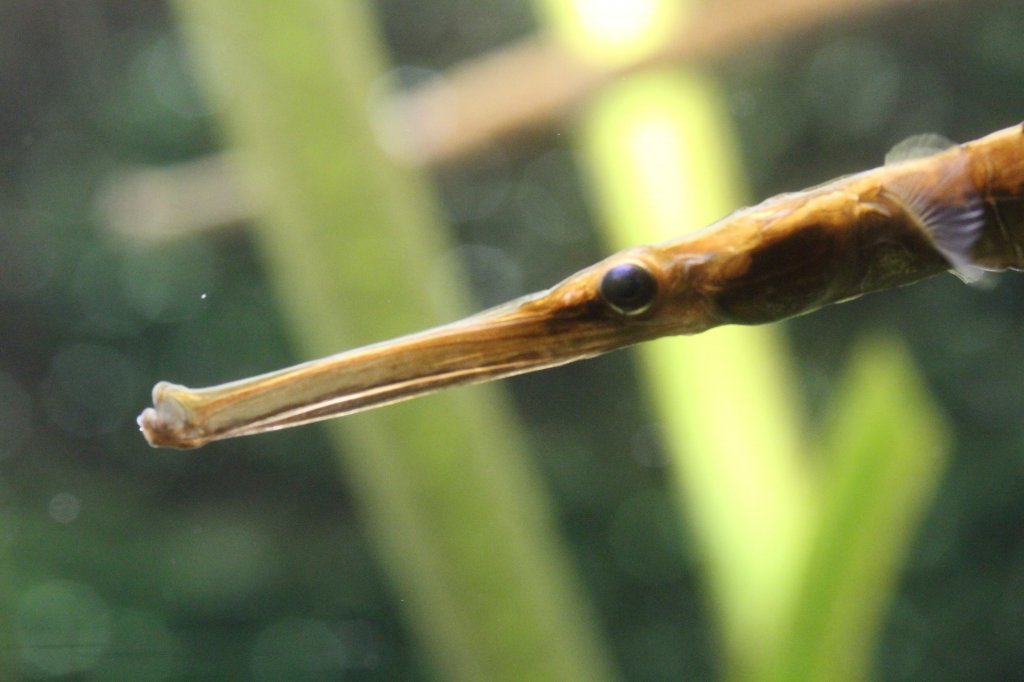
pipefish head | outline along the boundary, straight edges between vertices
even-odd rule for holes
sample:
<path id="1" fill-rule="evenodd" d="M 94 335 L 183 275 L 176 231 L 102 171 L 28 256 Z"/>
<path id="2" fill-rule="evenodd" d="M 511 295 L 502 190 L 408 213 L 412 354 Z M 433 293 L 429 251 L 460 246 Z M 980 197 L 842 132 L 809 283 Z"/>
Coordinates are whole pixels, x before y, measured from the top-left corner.
<path id="1" fill-rule="evenodd" d="M 188 448 L 223 438 L 261 433 L 361 411 L 430 393 L 445 387 L 477 383 L 567 363 L 668 334 L 693 333 L 709 327 L 701 299 L 685 285 L 690 274 L 685 261 L 655 246 L 624 251 L 576 274 L 548 290 L 485 311 L 461 321 L 229 384 L 199 389 L 161 382 L 154 390 L 154 406 L 141 414 L 139 424 L 152 445 Z"/>

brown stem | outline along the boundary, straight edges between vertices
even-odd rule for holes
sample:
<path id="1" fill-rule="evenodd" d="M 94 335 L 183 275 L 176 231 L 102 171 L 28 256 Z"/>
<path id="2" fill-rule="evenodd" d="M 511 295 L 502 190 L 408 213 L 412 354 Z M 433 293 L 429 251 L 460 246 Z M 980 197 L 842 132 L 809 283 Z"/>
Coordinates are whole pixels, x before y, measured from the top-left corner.
<path id="1" fill-rule="evenodd" d="M 530 37 L 451 68 L 443 77 L 394 96 L 396 136 L 404 141 L 409 158 L 425 164 L 438 164 L 460 158 L 498 139 L 556 122 L 611 82 L 632 73 L 665 65 L 709 61 L 729 56 L 756 44 L 776 40 L 885 7 L 906 5 L 915 0 L 724 0 L 707 4 L 698 16 L 686 19 L 659 49 L 634 61 L 614 65 L 589 62 L 542 36 Z"/>
<path id="2" fill-rule="evenodd" d="M 381 130 L 387 146 L 411 162 L 429 165 L 454 161 L 498 140 L 555 123 L 616 79 L 632 73 L 671 64 L 709 61 L 726 57 L 758 43 L 779 39 L 887 7 L 897 7 L 927 0 L 722 0 L 708 3 L 698 16 L 687 19 L 661 48 L 637 60 L 613 66 L 587 62 L 544 36 L 532 36 L 450 68 L 441 78 L 391 96 L 384 105 L 389 113 Z M 105 223 L 115 231 L 145 237 L 168 237 L 242 221 L 252 209 L 229 177 L 230 168 L 223 155 L 164 169 L 121 172 L 107 183 L 97 204 Z"/>

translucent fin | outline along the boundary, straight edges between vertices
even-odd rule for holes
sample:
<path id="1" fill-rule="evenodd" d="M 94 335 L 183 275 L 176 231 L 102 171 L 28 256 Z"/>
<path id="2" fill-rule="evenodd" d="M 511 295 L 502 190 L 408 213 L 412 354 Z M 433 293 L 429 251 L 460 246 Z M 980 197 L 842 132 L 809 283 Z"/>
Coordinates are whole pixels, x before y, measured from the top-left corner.
<path id="1" fill-rule="evenodd" d="M 968 157 L 962 150 L 954 160 L 943 163 L 940 171 L 922 167 L 920 171 L 900 175 L 885 188 L 896 195 L 925 230 L 938 250 L 950 264 L 954 274 L 967 283 L 975 283 L 980 279 L 984 271 L 972 261 L 971 250 L 981 233 L 984 221 L 984 205 L 967 172 Z M 956 145 L 939 135 L 919 135 L 907 139 L 894 147 L 885 158 L 887 165 L 920 159 L 947 150 Z"/>
<path id="2" fill-rule="evenodd" d="M 932 133 L 913 135 L 894 145 L 885 156 L 885 164 L 890 165 L 901 162 L 923 158 L 945 151 L 956 146 L 956 143 L 943 136 Z"/>

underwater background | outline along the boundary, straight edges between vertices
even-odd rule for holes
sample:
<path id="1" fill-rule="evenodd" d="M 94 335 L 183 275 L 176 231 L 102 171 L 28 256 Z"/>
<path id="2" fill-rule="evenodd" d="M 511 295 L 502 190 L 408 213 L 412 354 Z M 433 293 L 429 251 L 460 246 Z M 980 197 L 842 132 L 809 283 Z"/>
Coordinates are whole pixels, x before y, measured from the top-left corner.
<path id="1" fill-rule="evenodd" d="M 289 365 L 313 357 L 327 332 L 294 311 L 296 300 L 362 312 L 343 321 L 361 343 L 452 320 L 414 306 L 426 324 L 405 323 L 383 312 L 410 306 L 403 294 L 368 295 L 361 283 L 387 281 L 398 266 L 387 252 L 359 254 L 365 272 L 339 265 L 335 284 L 298 291 L 302 259 L 281 264 L 291 241 L 310 237 L 279 229 L 262 212 L 261 191 L 241 188 L 220 155 L 244 126 L 224 123 L 231 98 L 212 96 L 199 64 L 203 13 L 188 2 L 13 0 L 0 7 L 0 677 L 17 679 L 472 679 L 482 651 L 437 631 L 472 632 L 486 641 L 519 637 L 525 625 L 490 631 L 466 612 L 438 615 L 445 610 L 444 589 L 420 600 L 430 576 L 414 575 L 428 539 L 401 536 L 416 520 L 389 522 L 386 489 L 396 503 L 458 481 L 464 470 L 444 460 L 436 481 L 401 480 L 351 451 L 369 446 L 370 415 L 349 417 L 359 434 L 349 440 L 319 425 L 214 444 L 197 451 L 152 450 L 138 431 L 135 420 L 158 379 L 207 386 Z M 947 458 L 928 495 L 881 621 L 870 677 L 884 680 L 1013 679 L 1024 665 L 1024 280 L 1014 273 L 997 275 L 981 287 L 944 275 L 901 290 L 875 294 L 774 326 L 784 342 L 809 451 L 815 452 L 851 358 L 864 338 L 886 337 L 902 345 L 942 423 Z M 563 597 L 551 622 L 568 621 L 566 668 L 626 680 L 703 680 L 731 676 L 708 589 L 706 566 L 672 485 L 672 460 L 632 350 L 502 382 L 497 388 L 454 390 L 496 413 L 488 413 L 522 458 L 487 469 L 488 451 L 480 450 L 474 474 L 515 478 L 512 490 L 525 491 L 499 513 L 536 514 L 546 535 L 536 544 L 482 520 L 467 538 L 444 537 L 440 546 L 489 553 L 507 545 L 552 558 L 533 567 L 545 589 Z M 1024 12 L 1013 2 L 903 2 L 792 34 L 755 40 L 701 63 L 703 76 L 715 83 L 743 179 L 733 188 L 744 204 L 880 165 L 887 149 L 912 133 L 935 132 L 963 142 L 1024 120 Z M 437 213 L 439 252 L 419 264 L 427 297 L 441 297 L 437 310 L 475 311 L 549 286 L 612 251 L 602 238 L 593 187 L 579 167 L 578 132 L 586 103 L 541 126 L 416 170 L 411 204 Z M 412 88 L 486 52 L 534 34 L 545 20 L 532 3 L 508 0 L 382 0 L 366 4 L 367 27 L 332 26 L 338 60 L 380 40 L 389 71 L 379 81 Z M 345 129 L 326 135 L 302 130 L 309 148 L 321 140 L 324 167 L 351 161 L 367 140 Z M 422 419 L 400 440 L 458 447 L 458 414 L 451 423 Z M 499 582 L 493 574 L 455 582 L 484 601 Z M 178 175 L 153 175 L 170 197 L 139 190 L 154 169 L 176 168 Z M 456 304 L 445 287 L 457 270 L 466 275 Z M 148 234 L 145 226 L 184 225 L 178 236 Z M 371 206 L 394 201 L 394 196 L 365 196 Z M 278 150 L 286 158 L 292 141 L 282 133 Z M 191 179 L 176 191 L 166 177 Z"/>

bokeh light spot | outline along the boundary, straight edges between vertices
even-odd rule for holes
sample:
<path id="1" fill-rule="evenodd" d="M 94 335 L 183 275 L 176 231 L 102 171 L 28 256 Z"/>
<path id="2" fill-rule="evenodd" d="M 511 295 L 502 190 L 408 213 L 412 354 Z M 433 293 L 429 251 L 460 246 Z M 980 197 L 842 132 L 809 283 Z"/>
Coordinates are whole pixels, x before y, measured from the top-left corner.
<path id="1" fill-rule="evenodd" d="M 63 676 L 86 672 L 94 668 L 109 643 L 111 634 L 111 618 L 109 610 L 93 589 L 86 585 L 66 580 L 54 580 L 28 590 L 18 600 L 15 618 L 15 634 L 22 661 L 31 667 L 25 672 L 34 677 L 41 673 L 50 676 Z"/>
<path id="2" fill-rule="evenodd" d="M 59 352 L 53 359 L 45 399 L 50 419 L 63 430 L 77 436 L 94 436 L 108 433 L 131 424 L 136 407 L 133 402 L 137 380 L 137 372 L 134 364 L 123 354 L 109 347 L 91 344 L 75 344 Z"/>
<path id="3" fill-rule="evenodd" d="M 328 623 L 316 620 L 291 618 L 277 622 L 260 632 L 253 646 L 251 669 L 255 680 L 264 680 L 271 682 L 278 680 L 321 680 L 339 675 L 346 666 L 347 656 L 344 643 Z"/>
<path id="4" fill-rule="evenodd" d="M 68 524 L 74 521 L 78 516 L 81 510 L 81 504 L 78 498 L 73 494 L 66 492 L 62 492 L 53 496 L 48 505 L 48 510 L 51 517 L 54 521 L 64 524 Z"/>

